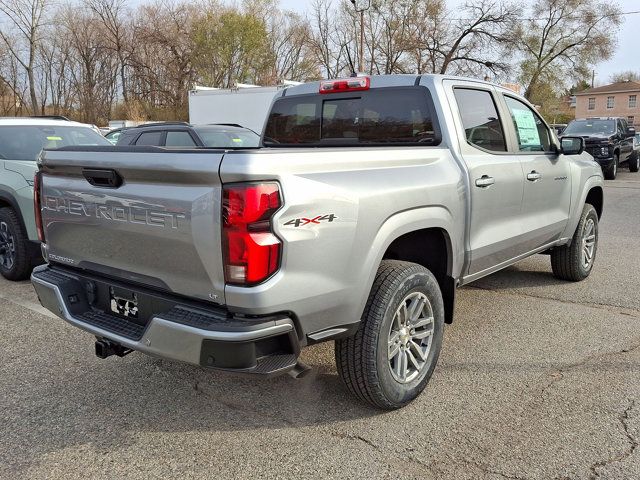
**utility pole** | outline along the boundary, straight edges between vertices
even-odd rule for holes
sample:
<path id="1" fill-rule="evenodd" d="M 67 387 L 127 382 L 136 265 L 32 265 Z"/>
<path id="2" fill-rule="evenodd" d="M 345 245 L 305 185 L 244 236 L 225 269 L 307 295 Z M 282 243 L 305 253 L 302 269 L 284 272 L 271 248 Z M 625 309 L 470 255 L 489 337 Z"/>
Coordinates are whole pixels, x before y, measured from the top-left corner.
<path id="1" fill-rule="evenodd" d="M 358 8 L 357 0 L 350 0 L 354 6 L 356 13 L 360 13 L 360 32 L 359 55 L 359 72 L 356 73 L 363 73 L 364 71 L 364 12 L 371 7 L 371 0 L 368 0 L 366 7 Z"/>

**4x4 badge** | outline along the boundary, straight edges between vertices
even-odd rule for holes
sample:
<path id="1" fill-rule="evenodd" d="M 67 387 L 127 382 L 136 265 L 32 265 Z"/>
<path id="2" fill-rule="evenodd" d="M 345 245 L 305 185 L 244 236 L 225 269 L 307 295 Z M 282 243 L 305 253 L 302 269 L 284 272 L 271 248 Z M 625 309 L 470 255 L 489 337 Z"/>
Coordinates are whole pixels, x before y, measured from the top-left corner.
<path id="1" fill-rule="evenodd" d="M 305 218 L 305 217 L 293 219 L 288 221 L 283 225 L 287 226 L 291 226 L 298 227 L 315 224 L 319 224 L 323 222 L 332 223 L 337 217 L 333 214 L 328 214 L 326 215 L 320 215 L 313 218 Z"/>

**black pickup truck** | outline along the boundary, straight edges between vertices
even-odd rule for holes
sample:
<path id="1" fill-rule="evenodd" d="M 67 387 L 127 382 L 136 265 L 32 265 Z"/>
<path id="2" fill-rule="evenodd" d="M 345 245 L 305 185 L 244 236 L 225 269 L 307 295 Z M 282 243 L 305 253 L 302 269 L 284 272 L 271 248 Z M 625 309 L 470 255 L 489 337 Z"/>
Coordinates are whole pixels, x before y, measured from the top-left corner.
<path id="1" fill-rule="evenodd" d="M 615 179 L 619 165 L 627 162 L 631 172 L 638 172 L 640 165 L 640 156 L 634 148 L 633 139 L 635 135 L 635 128 L 628 126 L 626 118 L 616 117 L 594 117 L 596 118 L 578 119 L 570 122 L 564 131 L 562 135 L 581 136 L 585 139 L 586 149 L 602 167 L 605 178 L 611 180 Z"/>

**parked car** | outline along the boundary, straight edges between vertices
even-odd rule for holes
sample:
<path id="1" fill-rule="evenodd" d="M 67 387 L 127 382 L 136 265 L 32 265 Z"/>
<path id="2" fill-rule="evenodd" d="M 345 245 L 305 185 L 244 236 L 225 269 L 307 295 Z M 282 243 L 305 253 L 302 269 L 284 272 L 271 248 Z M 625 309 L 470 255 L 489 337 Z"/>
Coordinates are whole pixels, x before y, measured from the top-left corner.
<path id="1" fill-rule="evenodd" d="M 266 124 L 263 148 L 222 150 L 105 147 L 46 151 L 40 162 L 38 208 L 47 264 L 36 269 L 31 278 L 42 304 L 66 321 L 97 336 L 96 352 L 100 358 L 137 351 L 206 367 L 250 374 L 304 373 L 306 368 L 297 360 L 302 347 L 334 339 L 338 373 L 353 395 L 381 409 L 395 409 L 407 404 L 424 389 L 435 368 L 442 344 L 444 324 L 452 322 L 456 289 L 536 253 L 549 253 L 554 276 L 574 282 L 590 276 L 598 248 L 598 227 L 603 207 L 602 169 L 584 149 L 584 138 L 564 136 L 561 143 L 533 107 L 523 98 L 502 87 L 477 80 L 433 75 L 392 75 L 322 81 L 291 88 L 275 100 Z"/>
<path id="2" fill-rule="evenodd" d="M 21 280 L 28 277 L 34 264 L 42 263 L 33 210 L 33 180 L 37 167 L 36 160 L 43 148 L 54 148 L 66 146 L 110 145 L 92 126 L 61 119 L 39 118 L 0 118 L 0 274 L 11 280 Z"/>
<path id="3" fill-rule="evenodd" d="M 104 134 L 104 136 L 111 144 L 116 145 L 120 136 L 125 129 L 126 128 L 117 128 L 109 131 L 108 133 Z"/>
<path id="4" fill-rule="evenodd" d="M 629 161 L 629 168 L 631 172 L 636 172 L 640 170 L 640 133 L 636 133 L 633 139 L 633 143 L 634 155 L 635 162 L 632 160 Z"/>
<path id="5" fill-rule="evenodd" d="M 251 130 L 242 127 L 238 125 L 221 124 L 211 125 L 193 125 L 183 122 L 162 122 L 164 123 L 147 124 L 126 129 L 121 132 L 117 141 L 117 146 L 130 146 L 134 145 L 153 146 L 161 146 L 169 148 L 191 148 L 195 147 L 234 148 L 242 147 L 249 148 L 255 148 L 259 146 L 260 136 Z"/>
<path id="6" fill-rule="evenodd" d="M 556 132 L 557 136 L 561 136 L 563 132 L 567 126 L 567 124 L 550 124 L 551 128 Z"/>
<path id="7" fill-rule="evenodd" d="M 616 178 L 619 165 L 626 162 L 632 172 L 637 172 L 639 168 L 639 158 L 633 147 L 633 139 L 636 133 L 634 127 L 629 127 L 625 118 L 617 117 L 595 117 L 591 118 L 572 120 L 564 131 L 562 135 L 580 136 L 584 138 L 586 143 L 586 149 L 602 167 L 606 179 L 612 180 Z"/>

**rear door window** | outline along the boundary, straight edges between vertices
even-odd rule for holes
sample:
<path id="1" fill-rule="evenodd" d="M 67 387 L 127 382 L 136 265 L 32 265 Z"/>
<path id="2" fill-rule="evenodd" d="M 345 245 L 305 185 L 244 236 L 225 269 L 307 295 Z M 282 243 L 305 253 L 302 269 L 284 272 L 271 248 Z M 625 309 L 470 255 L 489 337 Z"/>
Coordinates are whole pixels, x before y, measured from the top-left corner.
<path id="1" fill-rule="evenodd" d="M 141 146 L 158 146 L 162 145 L 162 139 L 163 131 L 155 131 L 149 132 L 142 133 L 136 141 L 136 145 Z"/>
<path id="2" fill-rule="evenodd" d="M 455 88 L 454 92 L 456 99 L 466 137 L 468 143 L 485 150 L 500 152 L 507 152 L 507 147 L 504 132 L 492 95 L 489 91 L 463 88 Z"/>
<path id="3" fill-rule="evenodd" d="M 429 146 L 440 144 L 440 134 L 434 114 L 430 92 L 424 87 L 394 87 L 373 89 L 365 92 L 344 93 L 325 95 L 307 95 L 281 98 L 275 102 L 267 122 L 264 141 L 264 145 L 329 145 L 334 144 L 347 145 L 385 145 L 392 144 Z"/>
<path id="4" fill-rule="evenodd" d="M 184 148 L 195 147 L 196 144 L 188 131 L 168 131 L 165 142 L 165 146 L 169 147 L 180 148 Z"/>

